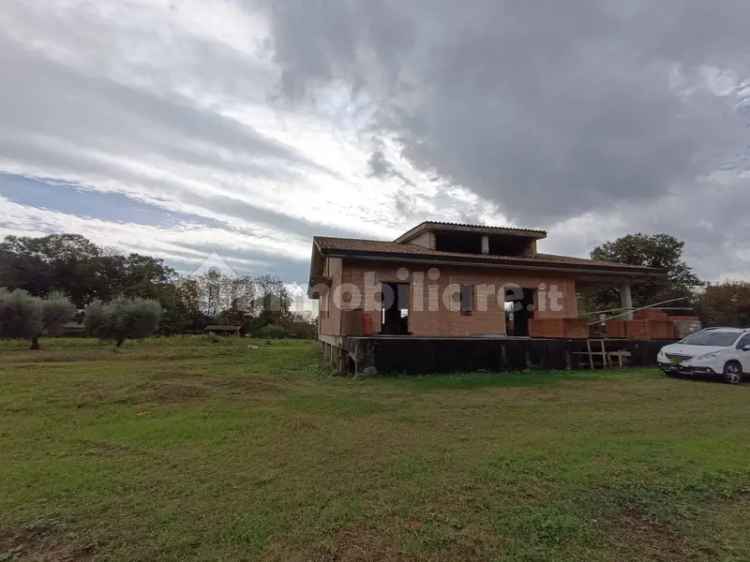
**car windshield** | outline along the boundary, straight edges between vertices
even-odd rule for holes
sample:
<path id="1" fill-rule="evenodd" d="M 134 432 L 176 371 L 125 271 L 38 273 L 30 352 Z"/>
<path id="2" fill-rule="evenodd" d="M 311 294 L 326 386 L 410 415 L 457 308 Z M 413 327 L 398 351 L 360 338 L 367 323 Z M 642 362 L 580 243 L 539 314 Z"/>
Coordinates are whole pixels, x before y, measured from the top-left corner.
<path id="1" fill-rule="evenodd" d="M 733 345 L 739 334 L 739 332 L 729 331 L 703 331 L 691 335 L 682 340 L 680 343 L 688 345 L 715 346 L 720 346 L 724 347 Z"/>

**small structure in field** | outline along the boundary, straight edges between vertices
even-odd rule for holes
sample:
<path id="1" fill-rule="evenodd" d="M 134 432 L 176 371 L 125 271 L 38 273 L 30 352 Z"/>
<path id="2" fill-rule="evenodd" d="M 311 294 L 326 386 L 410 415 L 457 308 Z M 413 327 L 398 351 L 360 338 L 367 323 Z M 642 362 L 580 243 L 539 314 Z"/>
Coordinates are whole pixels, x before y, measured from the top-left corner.
<path id="1" fill-rule="evenodd" d="M 210 335 L 238 336 L 240 336 L 241 326 L 231 325 L 207 325 L 205 331 Z"/>

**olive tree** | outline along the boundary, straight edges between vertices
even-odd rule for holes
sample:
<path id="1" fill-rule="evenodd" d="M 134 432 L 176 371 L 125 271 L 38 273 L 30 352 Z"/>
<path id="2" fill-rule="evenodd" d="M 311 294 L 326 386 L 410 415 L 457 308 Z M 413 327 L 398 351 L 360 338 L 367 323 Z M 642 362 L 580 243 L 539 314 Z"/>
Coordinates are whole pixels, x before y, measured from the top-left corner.
<path id="1" fill-rule="evenodd" d="M 75 312 L 75 308 L 66 296 L 58 293 L 53 293 L 46 299 L 33 296 L 24 290 L 9 291 L 5 288 L 0 288 L 0 337 L 6 338 L 27 339 L 31 341 L 31 349 L 39 349 L 39 338 L 43 335 L 61 335 L 64 324 L 72 318 Z"/>
<path id="2" fill-rule="evenodd" d="M 33 296 L 24 290 L 9 291 L 5 288 L 0 288 L 0 337 L 7 338 L 32 340 L 38 337 L 43 328 L 43 312 L 41 299 Z"/>
<path id="3" fill-rule="evenodd" d="M 128 339 L 140 339 L 152 335 L 158 328 L 162 312 L 162 307 L 157 301 L 138 298 L 120 298 L 107 303 L 96 301 L 90 304 L 85 310 L 85 325 L 89 334 L 103 340 L 110 340 L 115 342 L 118 349 Z"/>

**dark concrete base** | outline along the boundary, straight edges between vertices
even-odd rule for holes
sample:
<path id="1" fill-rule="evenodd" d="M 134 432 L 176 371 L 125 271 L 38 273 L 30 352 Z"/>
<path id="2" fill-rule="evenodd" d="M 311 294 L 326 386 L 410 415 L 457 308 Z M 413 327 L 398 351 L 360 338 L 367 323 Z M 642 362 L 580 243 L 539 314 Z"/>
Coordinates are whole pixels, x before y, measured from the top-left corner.
<path id="1" fill-rule="evenodd" d="M 493 371 L 509 371 L 533 368 L 546 369 L 573 369 L 590 367 L 586 340 L 548 339 L 498 337 L 430 338 L 400 336 L 342 337 L 333 346 L 324 342 L 338 370 L 347 373 L 360 373 L 366 370 L 382 373 L 415 373 L 460 372 L 484 370 Z M 606 352 L 625 351 L 630 353 L 626 366 L 655 366 L 658 349 L 673 341 L 646 341 L 605 339 Z M 592 340 L 592 351 L 601 352 L 601 340 Z M 601 367 L 602 361 L 601 356 L 593 356 L 597 367 Z"/>

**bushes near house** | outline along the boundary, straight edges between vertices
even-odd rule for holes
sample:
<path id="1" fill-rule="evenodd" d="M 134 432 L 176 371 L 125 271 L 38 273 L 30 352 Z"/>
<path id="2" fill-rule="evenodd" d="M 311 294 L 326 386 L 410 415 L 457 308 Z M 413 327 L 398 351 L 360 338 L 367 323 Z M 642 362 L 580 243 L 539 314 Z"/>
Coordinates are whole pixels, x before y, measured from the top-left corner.
<path id="1" fill-rule="evenodd" d="M 271 324 L 269 324 L 256 330 L 253 335 L 256 337 L 270 339 L 283 339 L 287 337 L 287 333 L 286 329 L 282 326 Z"/>
<path id="2" fill-rule="evenodd" d="M 267 336 L 261 331 L 268 327 L 272 327 L 269 331 L 280 334 L 283 330 L 285 338 L 314 339 L 317 334 L 317 325 L 304 317 L 291 313 L 281 314 L 265 310 L 255 317 L 247 318 L 243 324 L 241 332 L 244 334 L 259 338 L 268 337 L 279 337 L 281 336 Z"/>

